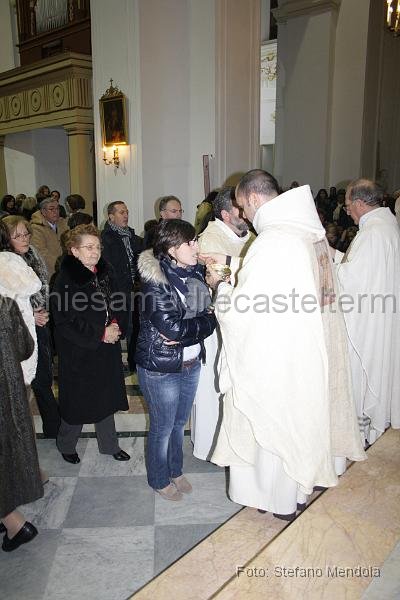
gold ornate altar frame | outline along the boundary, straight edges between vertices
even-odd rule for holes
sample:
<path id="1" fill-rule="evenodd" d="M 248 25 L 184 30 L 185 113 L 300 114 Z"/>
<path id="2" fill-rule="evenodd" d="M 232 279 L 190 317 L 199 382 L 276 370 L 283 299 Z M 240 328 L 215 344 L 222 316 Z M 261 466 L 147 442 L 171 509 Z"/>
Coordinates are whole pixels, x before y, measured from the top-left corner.
<path id="1" fill-rule="evenodd" d="M 30 65 L 14 69 L 0 74 L 0 177 L 1 185 L 0 194 L 7 193 L 4 160 L 4 151 L 5 135 L 47 127 L 63 127 L 68 135 L 70 187 L 71 193 L 80 193 L 87 201 L 87 208 L 90 209 L 95 198 L 93 139 L 92 61 L 90 56 L 71 52 L 66 52 Z"/>

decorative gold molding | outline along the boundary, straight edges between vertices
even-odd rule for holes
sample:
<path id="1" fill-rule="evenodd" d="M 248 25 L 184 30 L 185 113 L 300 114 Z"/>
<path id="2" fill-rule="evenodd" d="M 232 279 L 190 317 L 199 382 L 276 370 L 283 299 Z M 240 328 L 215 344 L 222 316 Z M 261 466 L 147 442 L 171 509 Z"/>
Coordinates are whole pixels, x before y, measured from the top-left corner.
<path id="1" fill-rule="evenodd" d="M 124 94 L 119 90 L 118 86 L 113 86 L 113 79 L 110 79 L 110 87 L 106 89 L 105 93 L 101 96 L 101 100 L 109 99 L 112 98 L 121 96 Z"/>
<path id="2" fill-rule="evenodd" d="M 286 0 L 286 2 L 272 11 L 276 20 L 280 23 L 285 22 L 289 19 L 314 13 L 319 13 L 329 11 L 338 11 L 341 4 L 341 0 Z"/>
<path id="3" fill-rule="evenodd" d="M 91 57 L 74 53 L 66 53 L 60 56 L 51 57 L 28 67 L 23 67 L 9 71 L 0 75 L 0 135 L 42 127 L 63 126 L 74 124 L 87 124 L 93 128 L 92 71 Z"/>

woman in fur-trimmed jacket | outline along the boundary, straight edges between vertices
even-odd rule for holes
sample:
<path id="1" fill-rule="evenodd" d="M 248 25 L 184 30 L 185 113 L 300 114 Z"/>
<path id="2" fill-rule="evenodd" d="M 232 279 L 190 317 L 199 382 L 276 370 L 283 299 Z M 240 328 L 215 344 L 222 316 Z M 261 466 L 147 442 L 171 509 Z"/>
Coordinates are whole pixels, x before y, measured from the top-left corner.
<path id="1" fill-rule="evenodd" d="M 142 284 L 142 306 L 136 355 L 139 383 L 149 408 L 150 424 L 147 448 L 147 473 L 149 485 L 167 500 L 181 500 L 182 493 L 191 493 L 191 485 L 182 473 L 183 457 L 182 450 L 184 427 L 189 417 L 198 383 L 201 366 L 201 359 L 205 359 L 203 339 L 211 335 L 215 327 L 215 318 L 209 307 L 211 300 L 203 275 L 203 268 L 197 264 L 198 246 L 194 228 L 190 223 L 177 219 L 162 221 L 156 231 L 153 248 L 145 251 L 139 257 L 138 266 Z"/>
<path id="2" fill-rule="evenodd" d="M 31 384 L 43 423 L 43 433 L 45 437 L 55 438 L 60 425 L 60 418 L 57 403 L 52 388 L 53 379 L 52 364 L 52 351 L 50 337 L 48 306 L 48 277 L 46 265 L 37 250 L 30 244 L 31 234 L 30 224 L 22 217 L 17 215 L 4 218 L 3 222 L 7 227 L 11 237 L 10 241 L 13 252 L 21 256 L 27 265 L 33 270 L 40 280 L 41 284 L 40 290 L 29 298 L 33 312 L 38 353 L 36 374 Z"/>
<path id="3" fill-rule="evenodd" d="M 64 257 L 51 294 L 51 309 L 55 327 L 55 341 L 59 359 L 59 399 L 61 423 L 57 438 L 57 446 L 65 461 L 75 464 L 81 462 L 75 448 L 84 423 L 94 423 L 100 453 L 112 455 L 115 460 L 129 460 L 130 456 L 119 448 L 115 429 L 114 412 L 128 410 L 119 339 L 121 332 L 118 322 L 118 315 L 112 309 L 113 279 L 111 266 L 101 258 L 100 237 L 95 225 L 81 225 L 68 232 L 66 246 L 69 254 Z"/>
<path id="4" fill-rule="evenodd" d="M 25 262 L 20 256 L 11 251 L 11 244 L 10 235 L 8 229 L 4 223 L 0 220 L 0 294 L 16 301 L 30 333 L 34 341 L 34 349 L 30 356 L 22 362 L 22 367 L 25 385 L 29 385 L 35 377 L 37 365 L 37 342 L 33 310 L 30 301 L 31 296 L 37 293 L 41 287 L 41 282 L 35 273 Z"/>

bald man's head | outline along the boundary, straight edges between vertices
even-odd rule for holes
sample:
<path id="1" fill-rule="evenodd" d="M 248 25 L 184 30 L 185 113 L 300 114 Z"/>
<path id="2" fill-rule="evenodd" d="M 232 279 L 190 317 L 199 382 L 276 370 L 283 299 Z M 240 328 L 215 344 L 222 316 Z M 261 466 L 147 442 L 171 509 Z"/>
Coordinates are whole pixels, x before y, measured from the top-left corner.
<path id="1" fill-rule="evenodd" d="M 368 179 L 361 178 L 353 181 L 347 186 L 345 205 L 348 214 L 349 214 L 356 224 L 358 224 L 361 217 L 368 212 L 382 206 L 383 198 L 383 189 L 375 182 Z"/>
<path id="2" fill-rule="evenodd" d="M 235 192 L 236 198 L 239 208 L 243 209 L 245 217 L 252 222 L 259 207 L 275 197 L 279 194 L 279 185 L 275 178 L 269 173 L 260 169 L 253 169 L 245 174 L 241 179 L 236 188 Z"/>

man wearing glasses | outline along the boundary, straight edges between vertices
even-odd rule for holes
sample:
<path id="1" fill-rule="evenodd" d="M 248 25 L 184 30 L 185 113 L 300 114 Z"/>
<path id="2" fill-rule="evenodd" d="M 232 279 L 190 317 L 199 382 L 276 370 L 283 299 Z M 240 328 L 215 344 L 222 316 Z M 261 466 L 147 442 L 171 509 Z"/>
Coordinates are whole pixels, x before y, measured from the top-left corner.
<path id="1" fill-rule="evenodd" d="M 383 191 L 375 182 L 365 179 L 359 179 L 350 183 L 347 189 L 345 203 L 346 211 L 359 227 L 359 231 L 347 251 L 337 272 L 342 295 L 343 312 L 345 317 L 353 385 L 353 392 L 362 439 L 371 444 L 381 435 L 390 424 L 394 428 L 400 428 L 400 372 L 398 367 L 400 330 L 399 296 L 400 284 L 400 236 L 396 219 L 388 207 L 382 207 Z"/>
<path id="2" fill-rule="evenodd" d="M 46 197 L 39 203 L 39 210 L 33 214 L 31 219 L 32 235 L 31 243 L 38 251 L 45 261 L 50 280 L 55 270 L 55 264 L 58 258 L 62 253 L 60 241 L 61 236 L 68 228 L 66 220 L 60 216 L 59 202 L 51 197 Z"/>
<path id="3" fill-rule="evenodd" d="M 174 196 L 165 196 L 160 199 L 159 207 L 160 215 L 162 220 L 176 219 L 182 219 L 183 214 L 184 212 L 182 208 L 180 200 Z"/>
<path id="4" fill-rule="evenodd" d="M 180 201 L 177 197 L 172 195 L 160 197 L 159 204 L 160 222 L 164 220 L 177 219 L 182 219 L 184 211 Z M 152 226 L 145 234 L 144 239 L 144 245 L 145 249 L 153 247 L 153 241 L 155 234 L 157 225 Z"/>

